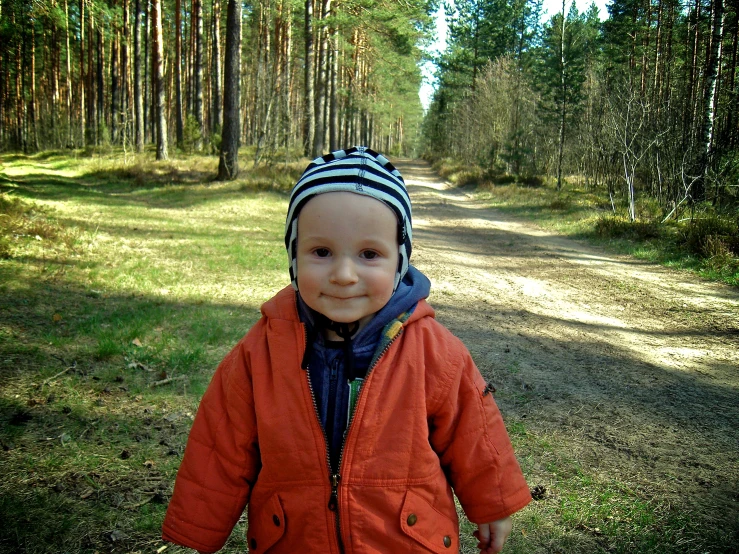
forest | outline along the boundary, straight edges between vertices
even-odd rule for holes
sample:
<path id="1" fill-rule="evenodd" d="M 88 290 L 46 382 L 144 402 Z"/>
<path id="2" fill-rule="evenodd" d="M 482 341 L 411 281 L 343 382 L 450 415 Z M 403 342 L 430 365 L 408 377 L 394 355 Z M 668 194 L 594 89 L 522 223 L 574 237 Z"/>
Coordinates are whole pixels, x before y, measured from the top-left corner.
<path id="1" fill-rule="evenodd" d="M 312 157 L 345 145 L 362 143 L 394 155 L 421 155 L 431 160 L 452 159 L 478 169 L 484 179 L 534 182 L 549 175 L 559 191 L 567 179 L 607 193 L 614 214 L 622 201 L 632 222 L 643 217 L 679 220 L 699 207 L 735 216 L 739 176 L 739 104 L 737 0 L 613 0 L 603 22 L 594 5 L 581 14 L 573 2 L 563 1 L 561 12 L 543 21 L 541 0 L 458 0 L 444 4 L 450 34 L 446 50 L 434 59 L 438 85 L 428 112 L 423 112 L 417 95 L 422 79 L 419 64 L 427 59 L 439 0 L 256 0 L 252 1 L 190 0 L 2 0 L 0 7 L 0 149 L 30 153 L 48 149 L 75 149 L 115 145 L 138 153 L 155 144 L 157 160 L 167 158 L 170 150 L 220 154 L 219 178 L 233 178 L 238 171 L 238 147 L 252 146 L 255 164 L 279 151 Z M 711 223 L 727 236 L 737 227 L 733 217 Z M 739 247 L 729 239 L 727 248 L 734 253 Z"/>
<path id="2" fill-rule="evenodd" d="M 424 124 L 423 143 L 433 157 L 452 155 L 492 172 L 531 177 L 544 174 L 555 176 L 560 190 L 564 175 L 578 175 L 590 187 L 606 186 L 611 200 L 621 191 L 627 197 L 630 220 L 638 218 L 636 199 L 637 191 L 656 201 L 667 218 L 678 215 L 680 208 L 707 201 L 714 207 L 736 202 L 739 173 L 739 147 L 737 56 L 737 1 L 615 0 L 608 5 L 608 18 L 601 22 L 595 5 L 580 14 L 573 3 L 562 2 L 562 11 L 543 24 L 539 15 L 541 4 L 534 1 L 458 0 L 455 13 L 449 11 L 451 42 L 439 61 L 440 85 Z"/>
<path id="3" fill-rule="evenodd" d="M 398 151 L 410 141 L 405 130 L 418 128 L 422 113 L 418 98 L 420 45 L 430 36 L 433 0 L 386 1 L 362 0 L 348 2 L 277 0 L 246 2 L 145 0 L 2 0 L 0 34 L 0 149 L 33 152 L 46 149 L 75 148 L 111 144 L 142 152 L 146 144 L 156 144 L 158 159 L 166 158 L 172 145 L 185 152 L 219 150 L 223 127 L 232 123 L 239 145 L 256 145 L 260 152 L 296 147 L 308 156 L 347 144 L 370 143 L 386 151 Z"/>

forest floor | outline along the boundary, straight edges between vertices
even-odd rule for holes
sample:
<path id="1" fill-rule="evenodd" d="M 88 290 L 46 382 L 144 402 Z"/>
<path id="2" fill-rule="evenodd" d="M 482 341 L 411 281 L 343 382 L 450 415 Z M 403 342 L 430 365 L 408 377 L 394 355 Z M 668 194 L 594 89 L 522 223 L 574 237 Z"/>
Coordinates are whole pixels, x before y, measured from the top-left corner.
<path id="1" fill-rule="evenodd" d="M 703 281 L 697 276 L 597 250 L 582 242 L 556 236 L 476 201 L 474 195 L 447 186 L 423 162 L 396 163 L 407 182 L 414 206 L 414 264 L 432 279 L 432 303 L 439 319 L 465 342 L 484 375 L 497 387 L 496 397 L 511 432 L 523 467 L 538 500 L 523 513 L 512 538 L 522 552 L 542 551 L 649 550 L 650 534 L 672 533 L 676 552 L 732 551 L 739 541 L 739 290 Z M 553 528 L 549 537 L 539 528 L 536 548 L 524 537 L 554 514 L 575 517 L 571 538 Z M 631 510 L 618 505 L 632 496 Z"/>
<path id="2" fill-rule="evenodd" d="M 0 476 L 0 552 L 154 552 L 172 554 L 186 550 L 161 542 L 160 528 L 193 415 L 218 362 L 259 317 L 259 305 L 289 282 L 282 236 L 289 183 L 298 176 L 303 163 L 248 172 L 238 182 L 210 183 L 217 161 L 211 156 L 189 156 L 156 163 L 149 158 L 78 157 L 63 153 L 0 156 Z M 445 184 L 424 161 L 399 161 L 414 203 L 414 263 L 432 279 L 431 301 L 439 319 L 465 342 L 485 377 L 490 381 L 535 501 L 516 515 L 505 554 L 676 553 L 735 553 L 739 535 L 739 290 L 553 234 L 531 223 L 491 208 L 484 196 Z M 245 521 L 243 517 L 222 552 L 245 552 Z M 462 518 L 462 553 L 476 552 L 471 523 Z"/>

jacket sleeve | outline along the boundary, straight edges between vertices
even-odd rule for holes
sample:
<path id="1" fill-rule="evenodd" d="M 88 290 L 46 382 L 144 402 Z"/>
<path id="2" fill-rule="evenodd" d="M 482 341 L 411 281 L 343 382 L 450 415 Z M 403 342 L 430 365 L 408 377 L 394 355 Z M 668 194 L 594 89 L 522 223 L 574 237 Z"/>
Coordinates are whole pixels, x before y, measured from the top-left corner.
<path id="1" fill-rule="evenodd" d="M 246 506 L 260 467 L 256 421 L 250 372 L 250 360 L 246 344 L 249 338 L 249 334 L 224 359 L 217 369 L 200 403 L 187 443 L 183 459 L 176 478 L 173 494 L 163 524 L 163 539 L 204 552 L 215 552 L 223 546 Z"/>
<path id="2" fill-rule="evenodd" d="M 441 463 L 468 518 L 475 523 L 482 524 L 505 518 L 527 505 L 531 499 L 529 489 L 516 458 L 501 415 L 491 393 L 486 390 L 486 384 L 465 346 L 459 340 L 458 346 L 449 348 L 453 353 L 436 385 L 429 383 L 429 388 L 437 391 L 436 397 L 429 400 L 430 442 L 440 458 Z M 458 341 L 454 336 L 451 341 Z"/>

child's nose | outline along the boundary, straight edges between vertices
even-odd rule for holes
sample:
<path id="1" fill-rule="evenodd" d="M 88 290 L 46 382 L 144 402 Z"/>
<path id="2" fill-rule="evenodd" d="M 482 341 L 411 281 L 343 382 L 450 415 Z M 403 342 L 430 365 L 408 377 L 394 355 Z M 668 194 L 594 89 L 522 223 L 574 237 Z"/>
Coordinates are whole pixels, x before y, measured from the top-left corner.
<path id="1" fill-rule="evenodd" d="M 339 256 L 336 260 L 331 276 L 331 282 L 335 284 L 339 284 L 343 285 L 352 284 L 357 281 L 357 275 L 354 263 L 346 256 Z"/>

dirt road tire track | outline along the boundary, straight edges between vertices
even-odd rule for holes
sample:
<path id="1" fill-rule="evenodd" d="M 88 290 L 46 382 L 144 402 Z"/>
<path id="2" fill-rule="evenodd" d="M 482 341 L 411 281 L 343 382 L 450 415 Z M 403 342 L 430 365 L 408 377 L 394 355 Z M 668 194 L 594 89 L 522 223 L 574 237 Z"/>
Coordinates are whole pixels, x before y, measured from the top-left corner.
<path id="1" fill-rule="evenodd" d="M 431 301 L 440 320 L 466 343 L 484 375 L 498 387 L 497 400 L 506 418 L 523 423 L 529 432 L 555 442 L 552 456 L 567 456 L 589 473 L 625 483 L 647 497 L 652 495 L 695 517 L 711 521 L 726 533 L 727 546 L 739 542 L 739 290 L 703 281 L 691 274 L 603 252 L 585 244 L 548 233 L 527 222 L 516 220 L 475 201 L 473 197 L 448 186 L 423 162 L 402 161 L 397 164 L 408 185 L 414 207 L 414 249 L 412 262 L 432 279 Z M 541 484 L 556 494 L 556 475 L 552 475 L 546 460 L 529 459 L 523 462 L 531 485 Z"/>

